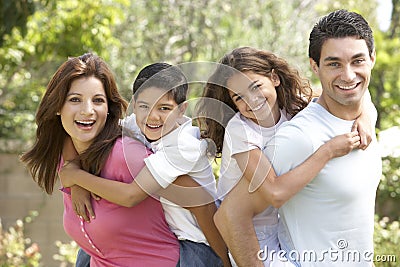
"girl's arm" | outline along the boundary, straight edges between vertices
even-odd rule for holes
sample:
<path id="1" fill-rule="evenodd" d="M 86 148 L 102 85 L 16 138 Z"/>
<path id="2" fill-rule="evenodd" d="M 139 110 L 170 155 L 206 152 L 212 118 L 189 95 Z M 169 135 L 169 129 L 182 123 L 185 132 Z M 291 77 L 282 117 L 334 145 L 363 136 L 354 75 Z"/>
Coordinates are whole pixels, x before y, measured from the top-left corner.
<path id="1" fill-rule="evenodd" d="M 369 90 L 367 90 L 363 98 L 363 106 L 361 115 L 356 119 L 353 125 L 352 130 L 353 131 L 357 130 L 359 133 L 361 139 L 359 148 L 364 150 L 368 147 L 371 142 L 373 138 L 371 137 L 375 135 L 375 125 L 377 118 L 377 110 L 372 102 Z"/>
<path id="2" fill-rule="evenodd" d="M 272 167 L 270 162 L 260 149 L 257 149 L 233 155 L 237 161 L 239 166 L 243 172 L 243 176 L 250 182 L 249 192 L 253 192 L 258 189 L 268 203 L 278 208 L 310 182 L 322 169 L 328 161 L 333 158 L 342 156 L 347 154 L 360 145 L 360 138 L 357 132 L 353 132 L 341 135 L 333 138 L 323 145 L 303 163 L 290 171 L 278 177 Z"/>

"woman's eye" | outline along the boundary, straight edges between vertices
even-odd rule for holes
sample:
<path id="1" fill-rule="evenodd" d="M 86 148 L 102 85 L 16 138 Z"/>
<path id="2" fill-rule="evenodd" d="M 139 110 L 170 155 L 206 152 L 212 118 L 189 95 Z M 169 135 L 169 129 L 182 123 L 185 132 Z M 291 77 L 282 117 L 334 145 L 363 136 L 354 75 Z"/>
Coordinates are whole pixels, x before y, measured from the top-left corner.
<path id="1" fill-rule="evenodd" d="M 68 100 L 71 102 L 78 102 L 81 100 L 77 97 L 73 97 Z"/>
<path id="2" fill-rule="evenodd" d="M 101 98 L 97 98 L 93 100 L 94 102 L 99 103 L 105 103 L 106 102 L 105 99 Z"/>

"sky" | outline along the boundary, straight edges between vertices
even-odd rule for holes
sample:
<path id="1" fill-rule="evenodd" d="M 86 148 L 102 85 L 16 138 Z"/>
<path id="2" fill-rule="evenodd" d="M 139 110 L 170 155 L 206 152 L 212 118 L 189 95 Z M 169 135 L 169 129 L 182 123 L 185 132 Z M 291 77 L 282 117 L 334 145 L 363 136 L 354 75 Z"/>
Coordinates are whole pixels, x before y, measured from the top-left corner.
<path id="1" fill-rule="evenodd" d="M 392 1 L 390 0 L 378 0 L 378 5 L 377 16 L 378 22 L 382 31 L 384 31 L 388 29 L 390 25 L 390 20 L 392 8 Z"/>

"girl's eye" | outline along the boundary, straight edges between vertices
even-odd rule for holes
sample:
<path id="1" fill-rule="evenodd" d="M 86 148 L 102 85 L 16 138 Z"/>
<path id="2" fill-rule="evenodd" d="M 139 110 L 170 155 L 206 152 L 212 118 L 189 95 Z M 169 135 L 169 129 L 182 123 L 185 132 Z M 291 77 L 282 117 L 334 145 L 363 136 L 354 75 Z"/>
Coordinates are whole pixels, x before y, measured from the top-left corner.
<path id="1" fill-rule="evenodd" d="M 260 84 L 255 84 L 249 89 L 252 91 L 258 90 L 261 86 Z"/>
<path id="2" fill-rule="evenodd" d="M 139 105 L 139 108 L 143 109 L 147 109 L 148 107 L 149 106 L 145 105 L 141 104 L 143 105 Z"/>

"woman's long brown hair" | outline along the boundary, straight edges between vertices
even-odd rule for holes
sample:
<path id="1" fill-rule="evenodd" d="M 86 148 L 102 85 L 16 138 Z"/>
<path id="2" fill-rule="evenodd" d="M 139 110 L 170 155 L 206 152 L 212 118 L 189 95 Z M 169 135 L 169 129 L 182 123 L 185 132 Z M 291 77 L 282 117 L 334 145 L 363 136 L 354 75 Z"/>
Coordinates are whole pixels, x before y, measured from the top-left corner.
<path id="1" fill-rule="evenodd" d="M 127 107 L 127 103 L 118 92 L 117 86 L 113 74 L 106 63 L 99 57 L 91 53 L 87 53 L 79 57 L 70 58 L 60 66 L 51 79 L 37 111 L 36 118 L 37 129 L 35 142 L 32 148 L 21 156 L 21 161 L 25 163 L 34 180 L 49 194 L 53 193 L 54 186 L 57 179 L 57 171 L 61 157 L 64 142 L 66 137 L 68 136 L 61 123 L 61 118 L 57 114 L 61 109 L 65 101 L 72 82 L 77 79 L 84 77 L 95 77 L 102 82 L 106 94 L 109 113 L 104 128 L 95 139 L 88 149 L 79 156 L 82 169 L 98 176 L 108 156 L 112 149 L 116 139 L 121 136 L 121 129 L 119 125 L 119 120 L 125 113 Z"/>

